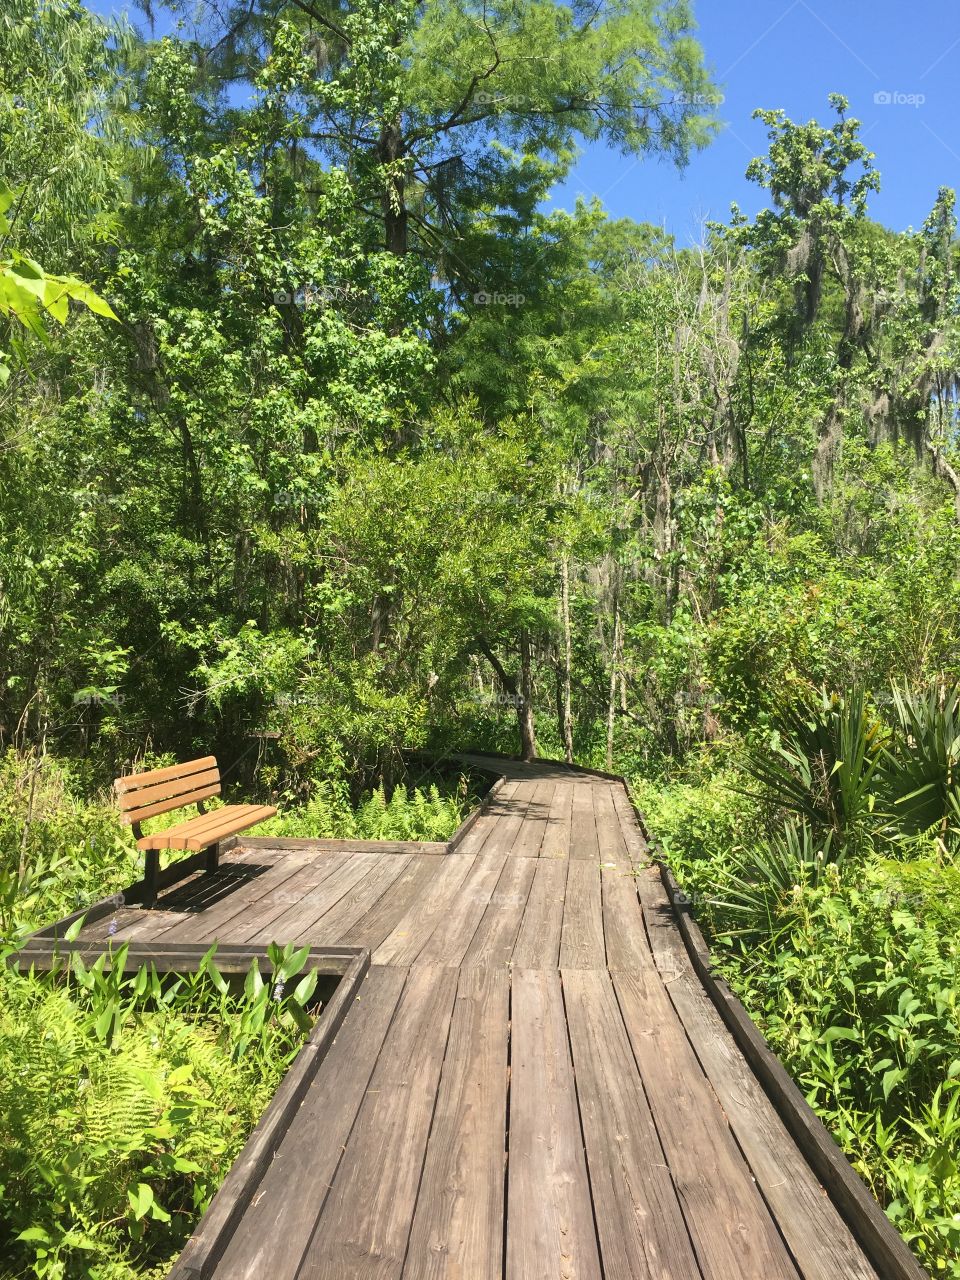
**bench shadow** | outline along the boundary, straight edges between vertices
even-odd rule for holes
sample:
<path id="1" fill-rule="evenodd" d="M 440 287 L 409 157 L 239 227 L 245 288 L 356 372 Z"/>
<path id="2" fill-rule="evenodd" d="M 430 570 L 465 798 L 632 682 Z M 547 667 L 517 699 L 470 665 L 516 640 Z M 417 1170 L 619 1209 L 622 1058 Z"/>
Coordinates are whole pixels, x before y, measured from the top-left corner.
<path id="1" fill-rule="evenodd" d="M 244 863 L 222 865 L 213 873 L 201 872 L 196 879 L 179 886 L 163 896 L 155 905 L 154 911 L 196 914 L 206 910 L 229 897 L 260 876 L 273 869 L 273 864 Z"/>

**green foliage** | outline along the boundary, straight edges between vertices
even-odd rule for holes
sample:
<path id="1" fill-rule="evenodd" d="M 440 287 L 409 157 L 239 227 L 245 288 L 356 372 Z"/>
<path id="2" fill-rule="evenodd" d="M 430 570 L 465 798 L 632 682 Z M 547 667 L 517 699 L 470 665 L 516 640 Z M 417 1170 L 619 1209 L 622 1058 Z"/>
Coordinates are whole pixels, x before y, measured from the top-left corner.
<path id="1" fill-rule="evenodd" d="M 443 841 L 449 838 L 467 814 L 469 794 L 466 779 L 461 779 L 457 788 L 442 792 L 435 783 L 424 789 L 396 787 L 388 801 L 383 788 L 376 789 L 355 809 L 351 807 L 347 788 L 327 781 L 317 784 L 309 800 L 302 808 L 284 812 L 258 827 L 259 834 L 289 837 L 379 840 Z"/>
<path id="2" fill-rule="evenodd" d="M 830 695 L 824 690 L 817 700 L 786 709 L 777 720 L 775 732 L 779 742 L 758 751 L 747 766 L 752 778 L 761 785 L 770 803 L 797 816 L 845 844 L 852 843 L 873 810 L 876 796 L 873 780 L 879 766 L 885 733 L 882 723 L 869 706 L 866 695 L 859 690 L 845 696 Z"/>
<path id="3" fill-rule="evenodd" d="M 195 974 L 159 976 L 153 968 L 125 972 L 126 948 L 119 948 L 108 965 L 104 956 L 88 969 L 76 957 L 69 972 L 43 976 L 3 968 L 0 1008 L 0 1184 L 3 1188 L 0 1234 L 6 1264 L 17 1272 L 55 1280 L 88 1275 L 129 1277 L 173 1260 L 229 1168 L 310 1027 L 309 1005 L 317 979 L 312 971 L 286 996 L 282 988 L 300 972 L 306 951 L 271 949 L 272 979 L 265 981 L 254 966 L 241 990 L 233 990 L 217 969 L 213 947 Z"/>
<path id="4" fill-rule="evenodd" d="M 0 765 L 0 927 L 7 937 L 135 879 L 135 852 L 99 796 L 130 760 L 215 753 L 240 792 L 280 802 L 274 833 L 444 839 L 464 811 L 461 790 L 422 788 L 409 759 L 474 746 L 563 754 L 646 778 L 641 795 L 706 922 L 742 962 L 741 929 L 756 945 L 757 983 L 804 950 L 792 923 L 808 905 L 847 899 L 853 876 L 952 854 L 960 824 L 955 783 L 960 619 L 960 273 L 954 193 L 943 189 L 919 232 L 894 233 L 869 218 L 879 179 L 859 125 L 836 94 L 827 125 L 761 111 L 770 146 L 748 169 L 771 207 L 708 229 L 702 247 L 681 251 L 655 226 L 607 219 L 599 201 L 552 213 L 542 207 L 583 139 L 681 161 L 713 134 L 716 101 L 686 3 L 433 0 L 278 6 L 258 0 L 203 9 L 169 0 L 172 31 L 158 41 L 100 21 L 73 0 L 6 0 L 0 29 L 0 349 L 21 349 L 0 393 L 0 744 L 17 748 Z M 943 1159 L 924 1165 L 901 1124 L 895 1130 L 902 1223 L 933 1268 L 953 1266 L 945 1203 L 954 1192 Z M 952 1084 L 913 1076 L 903 1115 L 929 1133 L 950 1131 Z M 914 962 L 876 937 L 857 982 Z M 138 1181 L 116 1213 L 161 1228 Z M 870 1093 L 855 1103 L 877 1136 L 894 1123 Z M 876 1136 L 864 1160 L 884 1187 L 885 1138 Z"/>
<path id="5" fill-rule="evenodd" d="M 51 920 L 72 913 L 138 879 L 137 854 L 128 829 L 121 828 L 115 806 L 104 802 L 90 803 L 82 798 L 78 781 L 68 766 L 40 754 L 9 751 L 0 758 L 0 940 L 8 941 Z"/>
<path id="6" fill-rule="evenodd" d="M 753 938 L 751 949 L 726 968 L 778 1053 L 932 1275 L 960 1275 L 960 1178 L 956 1161 L 960 1088 L 960 1021 L 958 1017 L 960 896 L 940 903 L 949 914 L 948 929 L 940 930 L 924 916 L 924 903 L 905 890 L 899 877 L 878 866 L 841 881 L 833 880 L 783 899 L 766 942 Z"/>
<path id="7" fill-rule="evenodd" d="M 933 830 L 944 841 L 948 835 L 948 828 L 960 822 L 960 685 L 949 688 L 937 683 L 924 693 L 905 688 L 894 688 L 893 703 L 899 729 L 894 748 L 885 753 L 883 776 L 885 799 L 895 826 L 908 837 Z"/>

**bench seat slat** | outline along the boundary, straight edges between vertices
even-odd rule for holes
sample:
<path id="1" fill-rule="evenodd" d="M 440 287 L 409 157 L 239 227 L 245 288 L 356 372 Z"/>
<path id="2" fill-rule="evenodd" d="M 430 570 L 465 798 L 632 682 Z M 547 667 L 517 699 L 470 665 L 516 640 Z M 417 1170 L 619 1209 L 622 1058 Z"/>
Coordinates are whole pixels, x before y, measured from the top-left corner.
<path id="1" fill-rule="evenodd" d="M 192 790 L 121 815 L 121 821 L 127 823 L 141 822 L 150 817 L 184 807 L 219 795 L 221 791 L 219 782 Z"/>
<path id="2" fill-rule="evenodd" d="M 137 842 L 140 849 L 192 850 L 197 852 L 229 836 L 274 816 L 277 811 L 275 807 L 260 805 L 239 805 L 235 806 L 225 806 L 203 816 L 202 820 L 194 819 L 141 839 Z"/>
<path id="3" fill-rule="evenodd" d="M 114 784 L 116 790 L 119 794 L 145 786 L 151 786 L 172 779 L 183 777 L 217 767 L 216 757 L 212 755 L 150 771 L 127 775 L 117 779 Z"/>
<path id="4" fill-rule="evenodd" d="M 120 810 L 125 816 L 124 820 L 130 822 L 138 820 L 137 812 L 161 801 L 175 797 L 188 796 L 201 789 L 220 782 L 219 769 L 214 767 L 195 774 L 165 782 L 156 786 L 144 787 L 122 793 L 119 798 Z M 185 798 L 177 800 L 177 806 L 190 802 Z"/>
<path id="5" fill-rule="evenodd" d="M 229 812 L 237 817 L 243 817 L 247 811 L 261 808 L 261 806 L 249 804 L 225 806 L 193 817 L 175 825 L 142 838 L 151 841 L 163 841 L 169 838 L 178 840 L 184 837 L 202 835 L 207 829 L 221 825 L 225 813 Z M 163 844 L 156 847 L 181 847 L 177 845 L 170 846 Z"/>

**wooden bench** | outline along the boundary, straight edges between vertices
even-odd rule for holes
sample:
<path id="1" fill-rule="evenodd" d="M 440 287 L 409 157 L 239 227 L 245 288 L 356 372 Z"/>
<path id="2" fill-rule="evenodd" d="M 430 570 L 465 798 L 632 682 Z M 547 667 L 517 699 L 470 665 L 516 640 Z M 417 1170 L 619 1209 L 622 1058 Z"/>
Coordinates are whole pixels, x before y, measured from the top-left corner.
<path id="1" fill-rule="evenodd" d="M 150 907 L 155 903 L 158 889 L 159 855 L 162 850 L 207 851 L 204 861 L 208 872 L 216 871 L 219 859 L 219 842 L 276 814 L 276 808 L 263 805 L 227 805 L 208 812 L 204 801 L 221 793 L 220 774 L 215 756 L 208 756 L 180 764 L 118 778 L 114 783 L 124 824 L 132 826 L 137 846 L 146 853 L 143 886 L 144 904 Z M 141 823 L 151 817 L 188 805 L 197 804 L 198 816 L 151 835 L 142 835 Z M 198 860 L 189 858 L 178 865 L 183 876 L 193 870 Z"/>

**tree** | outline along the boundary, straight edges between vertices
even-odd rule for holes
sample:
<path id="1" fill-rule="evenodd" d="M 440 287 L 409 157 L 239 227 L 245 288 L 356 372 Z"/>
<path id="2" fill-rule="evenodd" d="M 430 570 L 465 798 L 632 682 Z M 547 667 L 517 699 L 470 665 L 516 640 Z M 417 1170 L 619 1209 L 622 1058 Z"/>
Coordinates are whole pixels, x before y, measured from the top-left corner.
<path id="1" fill-rule="evenodd" d="M 205 47 L 203 66 L 216 77 L 257 81 L 274 64 L 284 69 L 271 105 L 296 123 L 279 145 L 291 175 L 307 177 L 317 161 L 342 169 L 355 189 L 359 208 L 380 222 L 383 246 L 398 256 L 413 250 L 430 263 L 461 297 L 498 285 L 466 251 L 472 225 L 496 212 L 525 226 L 550 185 L 569 168 L 576 140 L 602 141 L 628 154 L 660 153 L 682 162 L 692 147 L 703 146 L 712 134 L 715 93 L 705 71 L 688 4 L 655 0 L 605 0 L 559 4 L 551 0 L 352 0 L 347 4 L 300 0 L 277 22 L 272 6 L 245 2 L 226 7 L 222 21 L 195 33 Z"/>

